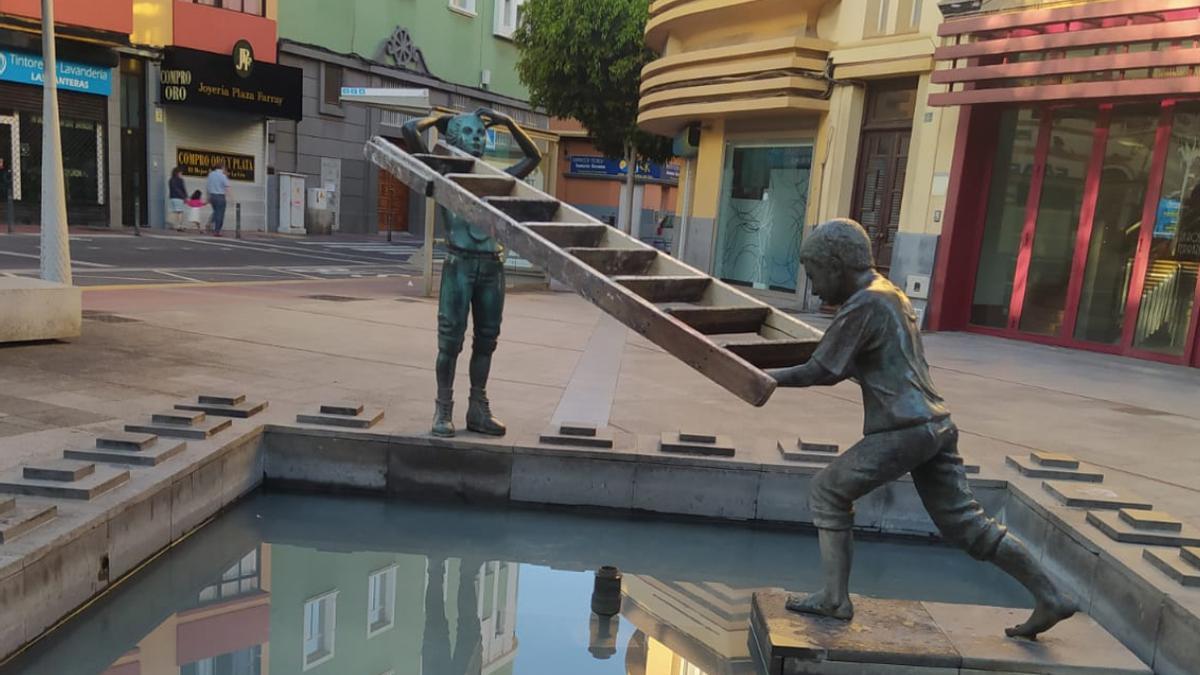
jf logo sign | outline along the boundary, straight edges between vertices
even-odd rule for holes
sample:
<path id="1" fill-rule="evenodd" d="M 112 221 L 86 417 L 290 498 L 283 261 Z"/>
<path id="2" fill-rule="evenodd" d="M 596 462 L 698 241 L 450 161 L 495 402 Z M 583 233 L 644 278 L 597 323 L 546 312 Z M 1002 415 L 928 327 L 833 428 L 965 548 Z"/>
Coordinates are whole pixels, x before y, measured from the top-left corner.
<path id="1" fill-rule="evenodd" d="M 254 55 L 252 45 L 246 40 L 242 39 L 235 44 L 232 55 L 236 74 L 243 79 L 248 77 L 252 74 L 254 65 Z"/>

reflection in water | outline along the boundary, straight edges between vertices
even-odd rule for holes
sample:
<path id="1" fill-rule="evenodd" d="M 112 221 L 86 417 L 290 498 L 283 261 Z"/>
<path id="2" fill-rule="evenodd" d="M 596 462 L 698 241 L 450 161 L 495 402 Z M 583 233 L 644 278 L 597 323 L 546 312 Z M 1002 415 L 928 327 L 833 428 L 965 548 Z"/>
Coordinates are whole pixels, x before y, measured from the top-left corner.
<path id="1" fill-rule="evenodd" d="M 815 543 L 810 536 L 724 527 L 553 514 L 271 495 L 253 498 L 192 537 L 0 671 L 0 675 L 308 675 L 745 675 L 756 672 L 748 647 L 748 619 L 753 589 L 768 587 L 810 588 L 819 584 Z M 955 551 L 933 546 L 865 542 L 853 583 L 869 595 L 1005 605 L 1024 598 L 1015 584 Z M 625 572 L 621 614 L 600 618 L 589 609 L 595 569 L 610 563 Z"/>

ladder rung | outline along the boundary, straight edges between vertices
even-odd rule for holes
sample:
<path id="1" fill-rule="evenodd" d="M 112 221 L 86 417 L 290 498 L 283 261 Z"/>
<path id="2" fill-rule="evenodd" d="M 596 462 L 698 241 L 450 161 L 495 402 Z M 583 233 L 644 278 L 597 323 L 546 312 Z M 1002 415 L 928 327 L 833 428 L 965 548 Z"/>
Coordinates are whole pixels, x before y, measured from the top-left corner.
<path id="1" fill-rule="evenodd" d="M 475 160 L 471 158 L 442 155 L 428 154 L 414 154 L 413 156 L 432 168 L 437 172 L 444 175 L 452 173 L 465 174 L 470 173 L 474 167 Z"/>
<path id="2" fill-rule="evenodd" d="M 561 203 L 556 200 L 531 199 L 519 197 L 488 197 L 484 200 L 519 223 L 530 222 L 545 222 L 552 221 L 559 209 Z"/>
<path id="3" fill-rule="evenodd" d="M 446 174 L 446 178 L 460 185 L 470 192 L 478 197 L 507 196 L 511 194 L 515 179 L 511 177 L 480 174 L 462 173 Z"/>
<path id="4" fill-rule="evenodd" d="M 576 257 L 605 276 L 624 275 L 640 275 L 645 274 L 658 256 L 658 252 L 653 249 L 582 248 L 569 247 L 564 249 L 568 253 Z"/>
<path id="5" fill-rule="evenodd" d="M 712 281 L 711 277 L 690 275 L 686 276 L 615 276 L 611 279 L 652 303 L 679 302 L 694 302 L 700 299 Z"/>
<path id="6" fill-rule="evenodd" d="M 526 223 L 525 226 L 537 234 L 545 238 L 555 245 L 562 247 L 597 247 L 604 239 L 606 233 L 610 228 L 605 225 L 583 224 L 535 223 Z"/>
<path id="7" fill-rule="evenodd" d="M 817 345 L 817 341 L 783 340 L 760 340 L 758 341 L 733 341 L 725 343 L 723 347 L 761 369 L 787 367 L 803 364 L 810 358 Z"/>
<path id="8" fill-rule="evenodd" d="M 746 333 L 757 333 L 771 312 L 770 308 L 763 306 L 749 306 L 747 307 L 682 307 L 666 309 L 666 312 L 703 334 L 708 335 Z"/>

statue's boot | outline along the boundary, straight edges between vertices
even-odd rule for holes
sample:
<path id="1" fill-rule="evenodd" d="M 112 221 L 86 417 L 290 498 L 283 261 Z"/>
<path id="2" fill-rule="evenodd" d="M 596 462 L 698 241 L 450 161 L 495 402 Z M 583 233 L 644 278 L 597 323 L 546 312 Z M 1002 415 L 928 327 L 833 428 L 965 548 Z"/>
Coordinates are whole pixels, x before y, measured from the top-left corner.
<path id="1" fill-rule="evenodd" d="M 470 394 L 467 416 L 467 430 L 491 436 L 503 436 L 506 432 L 506 426 L 492 414 L 485 389 L 473 387 Z"/>
<path id="2" fill-rule="evenodd" d="M 432 436 L 443 437 L 453 437 L 456 433 L 453 421 L 453 392 L 449 389 L 439 389 L 437 398 L 435 402 L 435 413 L 431 431 Z"/>

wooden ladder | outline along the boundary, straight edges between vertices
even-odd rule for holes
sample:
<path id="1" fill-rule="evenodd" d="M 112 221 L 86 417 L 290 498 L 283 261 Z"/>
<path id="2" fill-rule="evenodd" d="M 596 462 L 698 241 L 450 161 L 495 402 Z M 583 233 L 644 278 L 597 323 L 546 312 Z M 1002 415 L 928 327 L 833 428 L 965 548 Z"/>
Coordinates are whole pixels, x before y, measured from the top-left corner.
<path id="1" fill-rule="evenodd" d="M 409 154 L 385 139 L 377 137 L 366 143 L 365 156 L 415 190 L 482 230 L 641 335 L 755 407 L 766 403 L 777 383 L 761 369 L 800 365 L 810 357 L 822 332 L 614 228 L 453 147 L 440 142 L 432 154 Z"/>

